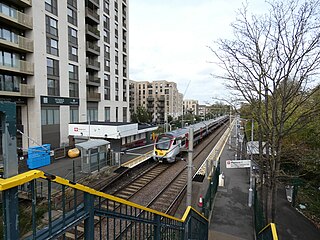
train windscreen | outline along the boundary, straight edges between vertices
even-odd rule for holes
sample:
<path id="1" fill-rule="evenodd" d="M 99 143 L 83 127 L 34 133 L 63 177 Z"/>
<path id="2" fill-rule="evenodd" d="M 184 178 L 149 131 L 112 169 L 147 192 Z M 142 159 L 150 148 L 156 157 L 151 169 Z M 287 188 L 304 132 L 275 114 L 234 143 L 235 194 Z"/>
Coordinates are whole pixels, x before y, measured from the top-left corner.
<path id="1" fill-rule="evenodd" d="M 167 136 L 163 135 L 161 137 L 161 134 L 158 138 L 157 142 L 156 143 L 156 148 L 160 150 L 168 150 L 170 147 L 171 138 Z"/>

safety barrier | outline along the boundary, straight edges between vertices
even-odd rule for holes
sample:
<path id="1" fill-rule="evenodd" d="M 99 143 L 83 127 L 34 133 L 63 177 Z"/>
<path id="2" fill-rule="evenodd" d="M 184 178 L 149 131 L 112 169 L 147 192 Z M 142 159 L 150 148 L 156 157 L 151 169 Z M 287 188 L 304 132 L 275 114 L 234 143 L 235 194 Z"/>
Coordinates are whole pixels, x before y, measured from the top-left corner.
<path id="1" fill-rule="evenodd" d="M 0 224 L 1 236 L 5 239 L 101 239 L 180 239 L 208 239 L 208 220 L 191 207 L 188 207 L 183 217 L 179 219 L 168 215 L 93 189 L 53 175 L 47 174 L 41 171 L 34 170 L 6 179 L 0 179 L 0 190 L 3 196 L 2 218 L 4 225 Z"/>
<path id="2" fill-rule="evenodd" d="M 270 223 L 261 230 L 257 235 L 257 240 L 278 240 L 278 237 L 275 224 L 274 223 Z"/>
<path id="3" fill-rule="evenodd" d="M 202 213 L 203 213 L 205 217 L 209 218 L 210 212 L 212 210 L 215 196 L 218 188 L 219 177 L 220 173 L 220 161 L 218 161 L 218 164 L 212 177 L 210 180 L 210 184 L 206 193 L 203 203 Z"/>

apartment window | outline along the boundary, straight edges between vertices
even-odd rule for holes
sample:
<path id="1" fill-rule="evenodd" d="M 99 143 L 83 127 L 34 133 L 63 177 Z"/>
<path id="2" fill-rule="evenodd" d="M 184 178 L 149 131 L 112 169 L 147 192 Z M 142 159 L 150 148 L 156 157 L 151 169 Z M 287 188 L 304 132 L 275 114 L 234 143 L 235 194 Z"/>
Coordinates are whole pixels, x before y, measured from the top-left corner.
<path id="1" fill-rule="evenodd" d="M 79 93 L 78 88 L 79 87 L 78 83 L 70 82 L 69 83 L 69 96 L 72 97 L 79 97 Z"/>
<path id="2" fill-rule="evenodd" d="M 0 27 L 0 39 L 4 39 L 4 40 L 16 43 L 18 43 L 18 35 L 10 30 Z"/>
<path id="3" fill-rule="evenodd" d="M 69 64 L 69 79 L 72 80 L 78 81 L 78 66 L 71 64 Z"/>
<path id="4" fill-rule="evenodd" d="M 46 16 L 46 31 L 47 33 L 52 35 L 54 36 L 58 36 L 57 20 L 55 20 L 55 19 L 48 16 Z"/>
<path id="5" fill-rule="evenodd" d="M 15 53 L 5 52 L 7 51 L 1 51 L 0 49 L 0 65 L 12 67 L 18 67 L 19 62 L 17 61 L 20 59 L 20 55 Z"/>
<path id="6" fill-rule="evenodd" d="M 115 101 L 119 101 L 119 90 L 115 90 Z"/>
<path id="7" fill-rule="evenodd" d="M 78 62 L 78 48 L 73 46 L 69 45 L 69 60 L 73 61 Z"/>
<path id="8" fill-rule="evenodd" d="M 165 89 L 165 94 L 169 94 L 169 89 Z"/>
<path id="9" fill-rule="evenodd" d="M 152 94 L 152 90 L 148 90 L 148 94 Z"/>
<path id="10" fill-rule="evenodd" d="M 20 83 L 21 81 L 21 77 L 11 75 L 1 74 L 0 77 L 0 91 L 8 91 L 19 92 Z"/>
<path id="11" fill-rule="evenodd" d="M 48 88 L 48 95 L 51 96 L 59 96 L 59 80 L 57 79 L 52 79 L 48 78 L 47 80 Z"/>
<path id="12" fill-rule="evenodd" d="M 109 100 L 111 99 L 110 90 L 110 75 L 106 74 L 104 76 L 104 98 L 105 100 Z"/>
<path id="13" fill-rule="evenodd" d="M 115 47 L 118 48 L 118 36 L 115 36 Z"/>
<path id="14" fill-rule="evenodd" d="M 48 37 L 47 40 L 47 53 L 50 54 L 57 56 L 58 56 L 58 40 L 51 38 Z"/>
<path id="15" fill-rule="evenodd" d="M 104 52 L 105 54 L 104 53 L 104 58 L 110 60 L 110 47 L 106 45 L 104 45 L 105 50 Z"/>
<path id="16" fill-rule="evenodd" d="M 44 125 L 53 125 L 60 124 L 60 119 L 59 114 L 60 116 L 59 108 L 47 108 L 45 109 L 41 109 L 41 124 Z"/>
<path id="17" fill-rule="evenodd" d="M 118 108 L 117 106 L 115 110 L 117 111 L 115 112 L 116 118 L 116 122 L 118 122 Z"/>
<path id="18" fill-rule="evenodd" d="M 79 121 L 79 109 L 76 107 L 70 107 L 70 123 L 78 123 Z"/>
<path id="19" fill-rule="evenodd" d="M 115 64 L 115 74 L 119 75 L 117 74 L 119 74 L 118 65 L 119 64 Z"/>
<path id="20" fill-rule="evenodd" d="M 108 72 L 110 72 L 110 61 L 108 59 L 104 59 L 104 70 Z"/>
<path id="21" fill-rule="evenodd" d="M 105 28 L 109 30 L 110 30 L 110 21 L 109 17 L 108 17 L 104 15 L 103 18 L 103 23 Z"/>
<path id="22" fill-rule="evenodd" d="M 123 107 L 123 122 L 127 122 L 127 107 Z"/>
<path id="23" fill-rule="evenodd" d="M 68 21 L 70 23 L 76 26 L 77 26 L 77 15 L 76 11 L 68 7 L 67 9 Z"/>
<path id="24" fill-rule="evenodd" d="M 88 118 L 87 121 L 98 121 L 98 109 L 96 108 L 90 108 L 86 111 L 88 111 L 87 118 Z"/>
<path id="25" fill-rule="evenodd" d="M 69 0 L 67 1 L 68 5 L 69 5 L 75 8 L 77 8 L 77 0 Z"/>
<path id="26" fill-rule="evenodd" d="M 45 9 L 49 12 L 55 15 L 57 15 L 57 0 L 45 0 Z"/>
<path id="27" fill-rule="evenodd" d="M 3 3 L 0 3 L 0 12 L 8 16 L 12 17 L 17 18 L 17 10 Z"/>
<path id="28" fill-rule="evenodd" d="M 104 10 L 108 15 L 110 11 L 109 9 L 109 5 L 110 5 L 108 0 L 104 1 Z"/>
<path id="29" fill-rule="evenodd" d="M 77 45 L 78 44 L 77 41 L 77 30 L 71 27 L 68 27 L 68 40 L 69 42 Z"/>
<path id="30" fill-rule="evenodd" d="M 117 50 L 116 52 L 115 50 L 115 62 L 118 63 L 119 62 L 119 58 L 118 55 L 119 55 Z"/>
<path id="31" fill-rule="evenodd" d="M 104 29 L 103 33 L 104 37 L 104 42 L 109 43 L 110 43 L 110 34 L 109 30 L 105 29 Z"/>
<path id="32" fill-rule="evenodd" d="M 105 107 L 105 120 L 106 122 L 110 122 L 110 107 Z"/>
<path id="33" fill-rule="evenodd" d="M 59 76 L 59 62 L 58 60 L 50 59 L 52 58 L 47 58 L 47 74 L 53 76 Z"/>

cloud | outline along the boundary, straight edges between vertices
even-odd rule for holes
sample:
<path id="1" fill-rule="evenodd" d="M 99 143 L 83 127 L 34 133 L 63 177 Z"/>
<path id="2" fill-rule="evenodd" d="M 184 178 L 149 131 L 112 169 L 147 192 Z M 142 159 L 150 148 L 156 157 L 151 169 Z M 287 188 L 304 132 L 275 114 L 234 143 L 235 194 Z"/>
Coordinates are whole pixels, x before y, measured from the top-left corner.
<path id="1" fill-rule="evenodd" d="M 214 46 L 214 41 L 220 38 L 232 38 L 231 22 L 236 19 L 236 11 L 241 7 L 242 3 L 237 0 L 183 0 L 135 0 L 130 3 L 129 27 L 130 65 L 130 79 L 147 81 L 158 80 L 164 80 L 176 82 L 180 93 L 186 92 L 185 98 L 192 98 L 202 102 L 210 100 L 210 96 L 218 96 L 228 95 L 228 92 L 220 79 L 213 79 L 211 73 L 222 72 L 215 64 L 208 62 L 215 61 L 213 54 L 207 46 Z M 260 5 L 264 0 L 257 0 L 255 4 Z M 187 90 L 186 89 L 189 82 L 191 82 Z"/>

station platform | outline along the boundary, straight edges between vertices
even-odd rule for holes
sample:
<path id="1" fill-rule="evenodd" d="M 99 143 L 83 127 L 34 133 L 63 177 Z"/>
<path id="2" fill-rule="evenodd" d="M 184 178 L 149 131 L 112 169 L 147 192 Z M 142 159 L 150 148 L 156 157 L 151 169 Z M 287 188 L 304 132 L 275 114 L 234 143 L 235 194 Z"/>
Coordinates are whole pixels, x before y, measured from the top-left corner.
<path id="1" fill-rule="evenodd" d="M 220 159 L 220 172 L 224 174 L 224 186 L 218 187 L 209 219 L 209 239 L 220 240 L 254 240 L 253 215 L 252 209 L 248 207 L 249 177 L 249 171 L 246 169 L 226 169 L 226 160 L 233 160 L 235 157 L 235 124 L 233 123 L 232 131 L 226 132 L 228 134 L 227 139 L 223 141 L 222 149 L 218 148 L 219 152 L 215 152 L 214 156 L 216 159 Z M 200 203 L 200 197 L 204 198 L 209 187 L 210 181 L 207 177 L 200 181 L 192 181 L 192 207 L 201 212 L 202 208 Z M 181 217 L 181 216 L 186 208 L 186 196 L 182 201 L 176 213 L 175 217 Z M 199 170 L 203 175 L 203 170 Z M 231 141 L 228 140 L 231 135 Z"/>

